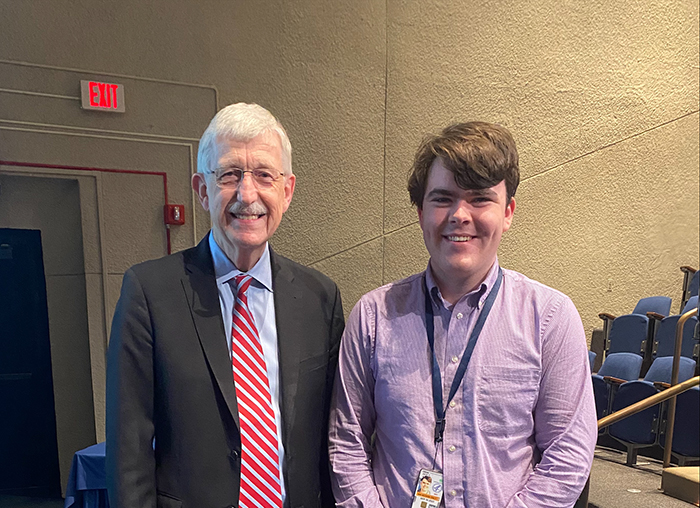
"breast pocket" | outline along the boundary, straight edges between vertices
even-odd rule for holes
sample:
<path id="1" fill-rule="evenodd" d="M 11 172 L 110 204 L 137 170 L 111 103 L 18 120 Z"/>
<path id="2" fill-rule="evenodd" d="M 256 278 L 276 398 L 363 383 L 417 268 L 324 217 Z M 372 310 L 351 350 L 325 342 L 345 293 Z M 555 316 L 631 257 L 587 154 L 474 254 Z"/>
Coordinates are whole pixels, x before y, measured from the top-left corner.
<path id="1" fill-rule="evenodd" d="M 517 369 L 505 367 L 499 369 L 488 370 L 481 376 L 481 380 L 477 388 L 477 424 L 482 433 L 503 437 L 528 436 L 533 432 L 533 411 L 538 392 L 539 382 L 539 372 L 534 369 Z"/>

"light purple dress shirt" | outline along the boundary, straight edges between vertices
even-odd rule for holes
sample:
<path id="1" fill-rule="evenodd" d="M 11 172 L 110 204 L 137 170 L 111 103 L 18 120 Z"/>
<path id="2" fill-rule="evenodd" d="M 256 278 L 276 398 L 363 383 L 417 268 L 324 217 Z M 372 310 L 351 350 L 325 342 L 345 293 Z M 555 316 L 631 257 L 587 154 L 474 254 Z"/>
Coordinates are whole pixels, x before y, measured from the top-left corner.
<path id="1" fill-rule="evenodd" d="M 588 477 L 598 434 L 584 330 L 575 307 L 567 296 L 513 271 L 503 270 L 503 283 L 475 348 L 461 386 L 446 411 L 446 427 L 442 444 L 434 444 L 435 415 L 431 385 L 431 359 L 425 325 L 423 278 L 431 293 L 435 317 L 435 350 L 442 376 L 445 401 L 469 336 L 485 300 L 497 278 L 497 261 L 479 288 L 461 298 L 453 307 L 442 299 L 429 268 L 424 272 L 384 286 L 364 295 L 351 312 L 342 340 L 330 420 L 329 444 L 334 493 L 339 507 L 409 508 L 421 468 L 441 470 L 444 475 L 444 505 L 449 508 L 573 507 Z M 374 447 L 369 443 L 376 431 Z"/>

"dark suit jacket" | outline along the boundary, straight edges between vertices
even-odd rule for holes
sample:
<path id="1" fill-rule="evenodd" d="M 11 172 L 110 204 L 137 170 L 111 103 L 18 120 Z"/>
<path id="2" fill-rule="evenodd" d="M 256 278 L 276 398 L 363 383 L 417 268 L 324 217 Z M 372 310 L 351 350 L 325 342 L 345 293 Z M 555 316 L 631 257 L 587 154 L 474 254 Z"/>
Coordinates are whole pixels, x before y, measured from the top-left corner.
<path id="1" fill-rule="evenodd" d="M 125 273 L 121 294 L 113 320 L 107 363 L 107 481 L 111 508 L 173 507 L 192 508 L 220 508 L 238 505 L 241 448 L 236 398 L 210 250 L 207 237 L 196 247 L 158 260 L 136 265 Z M 280 395 L 285 453 L 286 506 L 311 508 L 335 506 L 330 489 L 327 459 L 327 424 L 331 390 L 336 366 L 339 342 L 345 324 L 337 285 L 323 275 L 271 252 L 272 275 L 280 362 Z"/>

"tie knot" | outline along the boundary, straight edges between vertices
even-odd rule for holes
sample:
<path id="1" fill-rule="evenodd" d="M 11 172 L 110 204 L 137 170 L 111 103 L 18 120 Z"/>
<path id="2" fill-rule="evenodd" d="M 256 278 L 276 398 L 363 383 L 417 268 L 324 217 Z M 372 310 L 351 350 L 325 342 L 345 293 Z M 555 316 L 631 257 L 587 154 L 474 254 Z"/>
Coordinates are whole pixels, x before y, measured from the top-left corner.
<path id="1" fill-rule="evenodd" d="M 234 277 L 234 281 L 236 285 L 237 289 L 237 294 L 240 298 L 240 296 L 246 293 L 252 281 L 252 276 L 248 275 L 241 274 Z"/>

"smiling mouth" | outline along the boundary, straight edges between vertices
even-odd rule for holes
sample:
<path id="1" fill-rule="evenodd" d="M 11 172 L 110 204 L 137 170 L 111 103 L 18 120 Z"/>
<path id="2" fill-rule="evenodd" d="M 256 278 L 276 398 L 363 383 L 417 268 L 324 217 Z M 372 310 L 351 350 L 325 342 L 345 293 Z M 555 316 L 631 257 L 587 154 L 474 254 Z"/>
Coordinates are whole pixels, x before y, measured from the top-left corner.
<path id="1" fill-rule="evenodd" d="M 241 220 L 255 220 L 260 218 L 264 216 L 266 214 L 239 214 L 234 213 L 230 214 L 236 219 Z"/>
<path id="2" fill-rule="evenodd" d="M 466 242 L 470 241 L 474 237 L 470 236 L 467 236 L 449 235 L 444 237 L 451 242 Z"/>

